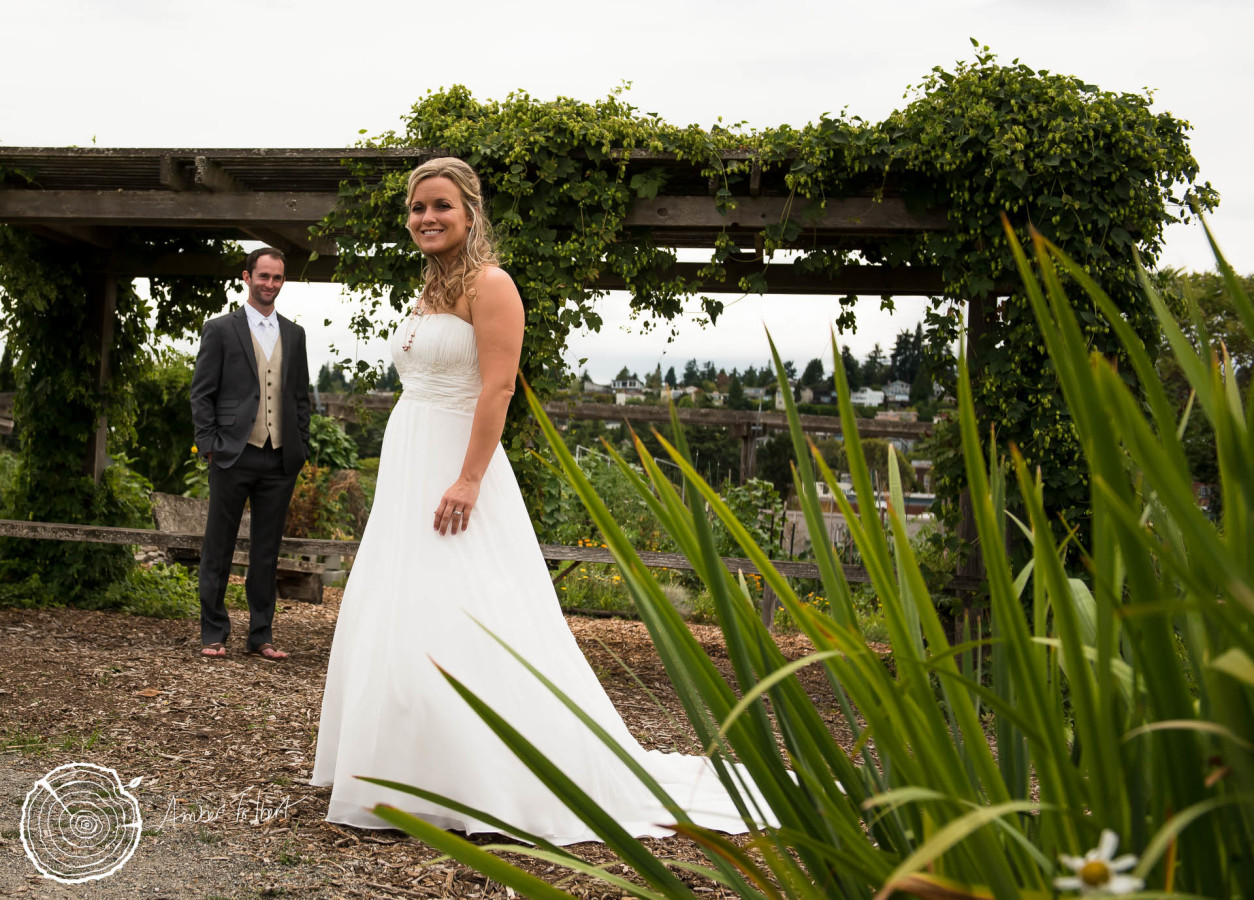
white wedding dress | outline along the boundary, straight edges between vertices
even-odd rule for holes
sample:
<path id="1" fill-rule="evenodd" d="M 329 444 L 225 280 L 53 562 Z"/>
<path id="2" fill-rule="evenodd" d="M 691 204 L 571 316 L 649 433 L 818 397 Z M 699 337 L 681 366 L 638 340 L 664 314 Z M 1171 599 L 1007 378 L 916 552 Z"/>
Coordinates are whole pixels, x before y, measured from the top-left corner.
<path id="1" fill-rule="evenodd" d="M 391 827 L 368 810 L 386 802 L 443 828 L 474 833 L 496 829 L 410 795 L 359 781 L 358 774 L 400 782 L 444 795 L 560 845 L 598 839 L 499 740 L 441 676 L 436 663 L 459 679 L 537 746 L 635 836 L 665 836 L 674 817 L 584 725 L 474 621 L 486 626 L 561 688 L 638 759 L 698 824 L 733 833 L 747 830 L 709 762 L 702 757 L 646 751 L 632 737 L 583 656 L 565 622 L 516 481 L 503 449 L 499 445 L 483 479 L 467 532 L 442 536 L 433 530 L 433 514 L 444 492 L 459 476 L 481 383 L 473 327 L 453 314 L 410 317 L 393 336 L 390 348 L 404 388 L 385 430 L 374 506 L 343 597 L 329 663 L 311 784 L 333 785 L 327 820 L 365 828 Z"/>

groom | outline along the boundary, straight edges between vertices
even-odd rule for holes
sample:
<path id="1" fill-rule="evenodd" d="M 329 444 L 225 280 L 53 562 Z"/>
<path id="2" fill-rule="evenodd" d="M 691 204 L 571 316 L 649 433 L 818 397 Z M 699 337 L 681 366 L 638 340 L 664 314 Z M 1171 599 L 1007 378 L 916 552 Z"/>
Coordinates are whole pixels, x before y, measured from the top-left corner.
<path id="1" fill-rule="evenodd" d="M 288 507 L 298 474 L 308 456 L 310 413 L 305 335 L 302 328 L 275 312 L 275 301 L 285 280 L 285 257 L 278 249 L 262 248 L 249 253 L 242 277 L 248 291 L 247 302 L 235 311 L 205 323 L 190 390 L 196 447 L 209 464 L 210 502 L 199 571 L 202 657 L 224 658 L 231 626 L 224 600 L 237 534 L 246 500 L 251 506 L 251 539 L 246 594 L 251 614 L 247 650 L 275 662 L 289 655 L 273 647 L 271 627 L 275 609 L 277 559 Z"/>

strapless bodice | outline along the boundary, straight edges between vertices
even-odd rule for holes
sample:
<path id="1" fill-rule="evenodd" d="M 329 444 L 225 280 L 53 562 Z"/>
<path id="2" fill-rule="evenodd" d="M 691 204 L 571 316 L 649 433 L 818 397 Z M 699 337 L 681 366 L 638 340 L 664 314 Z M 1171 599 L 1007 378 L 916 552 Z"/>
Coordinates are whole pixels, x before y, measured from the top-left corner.
<path id="1" fill-rule="evenodd" d="M 474 413 L 482 387 L 474 329 L 469 323 L 454 314 L 426 314 L 407 317 L 396 330 L 390 341 L 391 352 L 403 389 L 400 401 L 416 401 L 459 412 Z M 409 350 L 403 349 L 409 341 Z"/>

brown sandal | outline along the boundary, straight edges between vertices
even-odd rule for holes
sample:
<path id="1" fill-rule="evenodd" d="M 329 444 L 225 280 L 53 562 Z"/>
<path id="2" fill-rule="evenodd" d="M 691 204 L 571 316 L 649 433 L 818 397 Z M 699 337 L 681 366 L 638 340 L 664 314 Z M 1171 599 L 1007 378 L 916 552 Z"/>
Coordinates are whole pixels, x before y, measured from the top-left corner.
<path id="1" fill-rule="evenodd" d="M 280 661 L 288 658 L 289 654 L 283 651 L 277 649 L 270 643 L 264 643 L 257 647 L 248 649 L 249 654 L 257 655 L 269 661 Z"/>
<path id="2" fill-rule="evenodd" d="M 203 646 L 201 650 L 200 655 L 205 658 L 218 659 L 223 658 L 227 656 L 225 645 L 220 642 L 214 642 Z"/>

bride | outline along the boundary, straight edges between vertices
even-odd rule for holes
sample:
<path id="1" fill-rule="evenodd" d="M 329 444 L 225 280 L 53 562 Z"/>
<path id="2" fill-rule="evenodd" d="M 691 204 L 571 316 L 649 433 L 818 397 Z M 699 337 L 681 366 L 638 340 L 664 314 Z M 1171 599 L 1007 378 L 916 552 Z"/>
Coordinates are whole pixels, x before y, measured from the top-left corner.
<path id="1" fill-rule="evenodd" d="M 644 750 L 631 736 L 567 628 L 509 462 L 499 442 L 515 382 L 523 338 L 524 310 L 514 282 L 497 264 L 477 176 L 465 162 L 440 157 L 415 168 L 408 180 L 408 231 L 426 258 L 424 290 L 414 310 L 391 338 L 391 352 L 404 389 L 386 427 L 374 505 L 343 599 L 329 661 L 312 784 L 333 785 L 327 820 L 365 828 L 392 827 L 369 811 L 375 804 L 388 803 L 441 827 L 473 833 L 494 828 L 413 796 L 358 780 L 358 775 L 411 784 L 453 799 L 560 845 L 598 839 L 500 741 L 440 675 L 437 665 L 451 673 L 507 719 L 635 836 L 665 836 L 673 817 L 604 744 L 483 629 L 489 629 L 559 686 L 638 760 L 698 824 L 730 832 L 748 830 L 706 759 Z"/>

